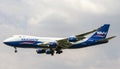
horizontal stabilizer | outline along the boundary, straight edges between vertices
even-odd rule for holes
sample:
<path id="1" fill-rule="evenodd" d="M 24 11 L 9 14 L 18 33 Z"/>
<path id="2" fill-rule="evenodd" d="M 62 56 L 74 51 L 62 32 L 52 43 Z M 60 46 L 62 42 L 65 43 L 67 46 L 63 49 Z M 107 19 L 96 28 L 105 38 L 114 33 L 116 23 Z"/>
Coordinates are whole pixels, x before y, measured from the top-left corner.
<path id="1" fill-rule="evenodd" d="M 113 36 L 111 37 L 110 37 L 103 39 L 96 41 L 99 42 L 105 42 L 112 39 L 116 37 L 117 36 Z"/>

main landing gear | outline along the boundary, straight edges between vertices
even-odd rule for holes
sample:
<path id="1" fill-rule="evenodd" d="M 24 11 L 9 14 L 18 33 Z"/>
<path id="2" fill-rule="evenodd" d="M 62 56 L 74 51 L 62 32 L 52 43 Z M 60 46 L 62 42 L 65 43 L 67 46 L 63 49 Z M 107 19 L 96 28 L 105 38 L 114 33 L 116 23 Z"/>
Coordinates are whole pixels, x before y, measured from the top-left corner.
<path id="1" fill-rule="evenodd" d="M 17 53 L 18 52 L 16 46 L 15 48 L 14 46 L 15 50 L 14 52 Z"/>
<path id="2" fill-rule="evenodd" d="M 51 52 L 51 56 L 55 55 L 54 54 L 54 50 L 51 48 L 50 47 Z"/>
<path id="3" fill-rule="evenodd" d="M 60 54 L 64 52 L 60 50 L 56 52 L 56 54 Z"/>

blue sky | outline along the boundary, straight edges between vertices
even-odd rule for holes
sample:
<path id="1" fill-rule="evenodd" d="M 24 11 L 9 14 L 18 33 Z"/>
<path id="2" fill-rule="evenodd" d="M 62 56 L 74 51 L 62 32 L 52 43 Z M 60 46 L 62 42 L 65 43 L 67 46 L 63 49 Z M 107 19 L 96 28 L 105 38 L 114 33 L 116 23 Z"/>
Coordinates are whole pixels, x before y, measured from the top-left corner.
<path id="1" fill-rule="evenodd" d="M 86 69 L 114 69 L 112 68 L 119 69 L 120 67 L 120 56 L 119 52 L 120 52 L 119 42 L 119 38 L 120 30 L 119 32 L 120 26 L 120 11 L 119 7 L 120 5 L 120 1 L 118 0 L 62 0 L 58 1 L 56 0 L 25 0 L 0 0 L 0 29 L 1 33 L 0 44 L 0 69 L 34 69 L 32 68 L 37 69 L 39 68 L 44 69 L 49 69 L 47 68 L 54 69 L 81 69 L 79 68 Z M 100 45 L 93 47 L 86 48 L 74 50 L 64 50 L 64 53 L 60 55 L 56 55 L 53 57 L 46 55 L 45 54 L 41 55 L 36 54 L 35 49 L 18 49 L 18 53 L 16 55 L 14 52 L 14 48 L 9 47 L 3 44 L 2 41 L 7 38 L 13 35 L 17 34 L 32 35 L 37 36 L 62 37 L 66 37 L 77 34 L 83 33 L 99 27 L 106 23 L 112 24 L 111 25 L 110 30 L 108 36 L 116 35 L 117 37 L 109 42 L 108 44 Z"/>

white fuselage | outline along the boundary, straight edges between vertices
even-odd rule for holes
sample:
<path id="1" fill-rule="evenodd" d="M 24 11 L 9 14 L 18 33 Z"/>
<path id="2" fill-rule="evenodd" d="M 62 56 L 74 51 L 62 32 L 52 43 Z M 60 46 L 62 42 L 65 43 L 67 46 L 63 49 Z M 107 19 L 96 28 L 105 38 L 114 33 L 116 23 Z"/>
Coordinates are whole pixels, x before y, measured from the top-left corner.
<path id="1" fill-rule="evenodd" d="M 4 41 L 5 44 L 12 46 L 16 46 L 17 44 L 17 46 L 22 45 L 37 45 L 44 44 L 50 42 L 56 42 L 56 40 L 59 40 L 64 38 L 59 38 L 45 37 L 38 37 L 34 36 L 20 35 L 15 35 L 5 40 Z"/>

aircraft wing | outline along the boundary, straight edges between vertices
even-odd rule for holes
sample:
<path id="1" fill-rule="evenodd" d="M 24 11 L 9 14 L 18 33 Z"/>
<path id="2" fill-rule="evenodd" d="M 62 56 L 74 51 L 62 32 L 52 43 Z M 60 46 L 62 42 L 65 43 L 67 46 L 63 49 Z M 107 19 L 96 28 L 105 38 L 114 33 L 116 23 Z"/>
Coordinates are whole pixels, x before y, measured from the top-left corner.
<path id="1" fill-rule="evenodd" d="M 57 39 L 58 45 L 58 46 L 62 48 L 63 49 L 64 49 L 69 47 L 73 44 L 67 40 L 70 38 L 64 38 L 66 39 L 58 40 Z M 86 38 L 85 36 L 90 34 L 98 30 L 100 28 L 96 29 L 93 30 L 82 34 L 76 35 L 74 36 L 77 38 L 77 42 L 78 41 L 82 40 Z"/>
<path id="2" fill-rule="evenodd" d="M 57 45 L 56 47 L 58 48 L 65 49 L 73 45 L 72 44 L 68 39 L 70 38 L 63 38 L 65 39 L 57 40 L 56 39 Z M 93 30 L 82 34 L 76 35 L 75 36 L 77 40 L 78 41 L 82 40 L 86 38 L 85 36 L 90 34 L 94 32 L 100 28 L 98 28 Z M 49 46 L 49 43 L 44 43 L 46 44 L 42 44 L 41 46 Z"/>

